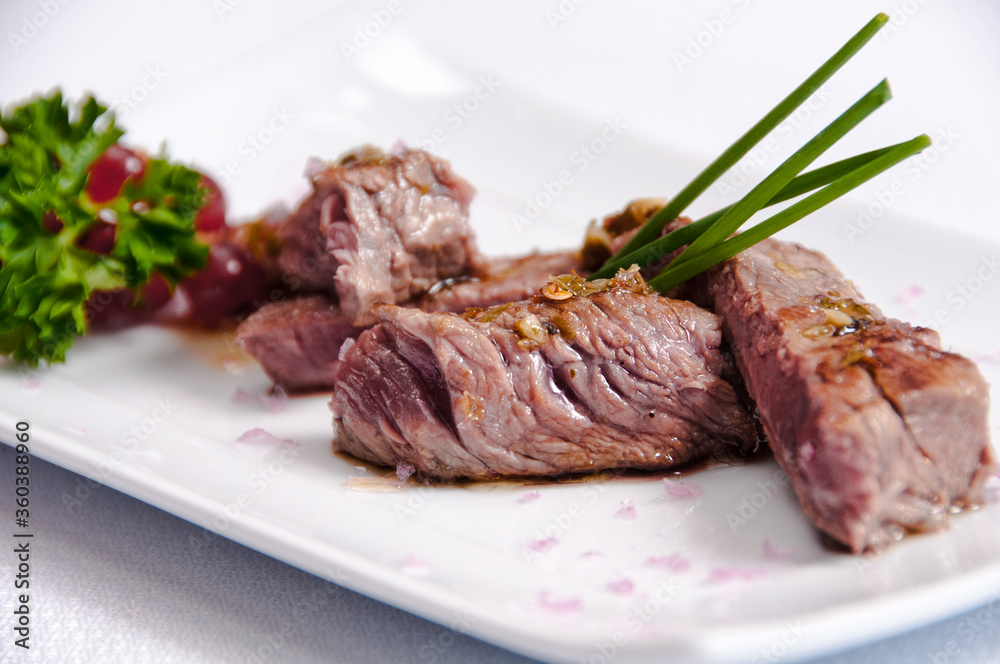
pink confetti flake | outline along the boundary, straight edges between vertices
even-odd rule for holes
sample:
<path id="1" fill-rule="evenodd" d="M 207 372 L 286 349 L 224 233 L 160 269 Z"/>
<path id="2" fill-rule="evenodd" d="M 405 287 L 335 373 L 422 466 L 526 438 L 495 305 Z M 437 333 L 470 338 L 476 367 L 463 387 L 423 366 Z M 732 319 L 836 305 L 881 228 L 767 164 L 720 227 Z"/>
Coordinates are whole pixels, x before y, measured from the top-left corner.
<path id="1" fill-rule="evenodd" d="M 288 396 L 283 388 L 276 385 L 270 394 L 263 394 L 258 397 L 268 411 L 274 413 L 282 412 L 287 408 Z"/>
<path id="2" fill-rule="evenodd" d="M 261 428 L 253 428 L 245 432 L 235 440 L 238 442 L 257 443 L 271 444 L 276 445 L 283 443 L 282 439 Z"/>
<path id="3" fill-rule="evenodd" d="M 283 412 L 287 406 L 288 397 L 286 392 L 279 386 L 275 386 L 272 394 L 262 393 L 250 393 L 238 387 L 231 400 L 236 403 L 259 402 L 270 412 L 275 413 Z"/>
<path id="4" fill-rule="evenodd" d="M 430 565 L 422 559 L 414 555 L 407 555 L 401 569 L 402 573 L 408 576 L 416 578 L 420 578 L 429 576 L 431 572 Z"/>
<path id="5" fill-rule="evenodd" d="M 37 379 L 31 377 L 22 379 L 21 389 L 23 394 L 31 395 L 36 393 L 40 390 L 41 384 Z"/>
<path id="6" fill-rule="evenodd" d="M 578 598 L 554 598 L 549 591 L 541 591 L 538 595 L 537 603 L 539 607 L 551 613 L 562 615 L 579 612 L 582 608 L 582 601 Z"/>
<path id="7" fill-rule="evenodd" d="M 524 503 L 531 503 L 537 501 L 540 497 L 540 492 L 536 490 L 528 491 L 523 493 L 520 498 L 520 501 Z"/>
<path id="8" fill-rule="evenodd" d="M 895 296 L 896 300 L 904 304 L 908 304 L 920 298 L 925 293 L 925 289 L 921 285 L 913 284 L 902 290 Z"/>
<path id="9" fill-rule="evenodd" d="M 252 393 L 248 392 L 242 388 L 238 388 L 234 393 L 231 400 L 235 403 L 244 403 L 249 402 L 256 401 L 256 395 Z"/>
<path id="10" fill-rule="evenodd" d="M 691 567 L 691 562 L 686 558 L 679 554 L 672 554 L 663 556 L 650 556 L 645 563 L 650 566 L 659 567 L 673 571 L 679 572 L 688 571 Z"/>
<path id="11" fill-rule="evenodd" d="M 1000 482 L 996 481 L 1000 479 L 1000 466 L 995 472 L 994 477 L 989 483 L 986 489 L 984 497 L 985 502 L 993 504 L 1000 503 Z"/>
<path id="12" fill-rule="evenodd" d="M 524 546 L 526 550 L 537 553 L 541 553 L 550 549 L 559 544 L 559 539 L 556 537 L 548 537 L 528 541 Z"/>
<path id="13" fill-rule="evenodd" d="M 415 470 L 414 466 L 407 464 L 398 464 L 396 468 L 396 476 L 400 482 L 405 482 L 414 474 Z"/>
<path id="14" fill-rule="evenodd" d="M 709 581 L 715 583 L 720 583 L 734 581 L 752 581 L 761 579 L 768 576 L 767 570 L 734 567 L 728 568 L 716 568 L 710 571 Z"/>
<path id="15" fill-rule="evenodd" d="M 273 449 L 283 446 L 298 450 L 301 446 L 295 441 L 288 439 L 281 439 L 262 428 L 254 428 L 245 432 L 235 441 L 236 447 L 240 452 L 254 459 L 261 459 Z"/>
<path id="16" fill-rule="evenodd" d="M 626 499 L 621 502 L 619 508 L 614 515 L 617 517 L 626 520 L 633 521 L 637 519 L 637 513 L 635 507 L 630 499 Z"/>
<path id="17" fill-rule="evenodd" d="M 763 539 L 763 555 L 765 559 L 779 561 L 784 560 L 788 560 L 795 557 L 795 552 L 791 549 L 771 542 L 768 538 Z"/>
<path id="18" fill-rule="evenodd" d="M 692 481 L 677 481 L 666 479 L 664 481 L 664 488 L 668 496 L 675 499 L 691 499 L 703 496 L 703 491 L 700 485 Z"/>
<path id="19" fill-rule="evenodd" d="M 590 562 L 599 562 L 603 561 L 605 557 L 603 553 L 596 551 L 587 551 L 579 555 L 581 559 Z"/>
<path id="20" fill-rule="evenodd" d="M 607 588 L 613 593 L 621 595 L 629 595 L 635 592 L 635 586 L 633 582 L 627 579 L 620 579 L 618 580 L 612 581 L 607 584 Z"/>

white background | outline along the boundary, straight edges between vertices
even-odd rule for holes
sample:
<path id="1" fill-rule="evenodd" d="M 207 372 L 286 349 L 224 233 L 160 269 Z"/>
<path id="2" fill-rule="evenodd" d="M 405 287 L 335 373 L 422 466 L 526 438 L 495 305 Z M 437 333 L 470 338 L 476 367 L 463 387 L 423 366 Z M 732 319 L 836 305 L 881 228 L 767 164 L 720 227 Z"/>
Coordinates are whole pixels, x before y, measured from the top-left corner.
<path id="1" fill-rule="evenodd" d="M 7 0 L 0 9 L 3 31 L 1 98 L 6 104 L 57 85 L 76 94 L 89 89 L 105 100 L 131 99 L 122 121 L 134 142 L 153 148 L 167 140 L 172 154 L 219 173 L 249 135 L 261 129 L 275 108 L 287 108 L 299 117 L 336 117 L 384 89 L 436 104 L 440 116 L 482 76 L 585 119 L 624 118 L 630 134 L 705 160 L 719 153 L 878 11 L 888 11 L 895 21 L 827 86 L 830 94 L 807 129 L 795 134 L 768 163 L 772 166 L 886 75 L 898 96 L 846 139 L 840 155 L 928 133 L 940 144 L 934 163 L 891 204 L 895 213 L 955 231 L 1000 240 L 991 197 L 1000 170 L 993 153 L 1000 144 L 996 114 L 1000 98 L 1000 5 L 990 0 L 904 0 L 891 4 L 859 0 L 834 3 L 751 0 L 700 2 L 515 1 L 502 3 L 458 2 L 264 2 L 260 0 L 184 0 L 166 3 Z M 379 136 L 356 136 L 336 145 L 319 135 L 308 141 L 281 140 L 245 166 L 228 191 L 235 213 L 250 216 L 280 197 L 291 202 L 302 191 L 301 168 L 309 152 L 329 158 L 361 141 L 419 140 L 434 127 L 431 121 L 411 125 L 389 114 L 379 119 Z M 343 51 L 377 14 L 390 15 L 390 7 L 398 10 L 358 54 L 348 61 Z M 251 85 L 241 76 L 227 81 L 226 74 L 251 57 L 262 64 Z M 854 195 L 860 203 L 870 202 L 891 177 Z M 162 73 L 148 93 L 135 93 L 150 69 Z M 452 157 L 462 139 L 460 129 L 437 151 Z M 683 183 L 670 181 L 658 191 L 635 191 L 634 195 L 668 195 Z M 281 66 L 268 66 L 268 45 L 278 44 Z M 475 162 L 456 165 L 473 179 L 480 168 Z M 185 107 L 170 107 L 171 96 L 185 98 Z M 186 103 L 193 89 L 203 101 Z"/>

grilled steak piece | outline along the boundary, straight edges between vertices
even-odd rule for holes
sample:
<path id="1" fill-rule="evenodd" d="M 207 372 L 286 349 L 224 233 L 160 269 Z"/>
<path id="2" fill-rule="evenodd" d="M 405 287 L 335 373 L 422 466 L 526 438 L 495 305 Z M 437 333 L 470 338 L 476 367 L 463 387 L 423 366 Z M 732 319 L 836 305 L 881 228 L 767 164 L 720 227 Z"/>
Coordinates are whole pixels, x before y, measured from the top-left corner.
<path id="1" fill-rule="evenodd" d="M 731 447 L 749 452 L 757 443 L 753 422 L 724 375 L 734 369 L 719 348 L 722 338 L 718 317 L 692 304 L 652 295 L 637 274 L 625 274 L 598 286 L 602 288 L 588 294 L 580 277 L 561 279 L 567 286 L 545 286 L 543 296 L 459 315 L 388 306 L 374 308 L 381 323 L 362 333 L 341 362 L 331 405 L 334 416 L 334 448 L 383 465 L 410 464 L 425 476 L 443 479 L 552 475 L 615 468 L 667 468 Z"/>
<path id="2" fill-rule="evenodd" d="M 327 295 L 313 294 L 264 305 L 237 328 L 236 341 L 243 349 L 254 357 L 274 382 L 290 394 L 333 390 L 339 350 L 346 339 L 355 337 L 366 328 L 353 325 L 350 319 Z M 580 265 L 579 252 L 557 252 L 514 258 L 485 259 L 479 264 L 480 276 L 439 283 L 427 295 L 411 304 L 429 311 L 463 311 L 469 307 L 486 307 L 503 302 L 527 298 L 544 286 L 552 275 L 570 271 Z"/>
<path id="3" fill-rule="evenodd" d="M 888 318 L 866 301 L 825 256 L 793 244 L 768 239 L 713 269 L 703 279 L 709 303 L 723 319 L 724 329 L 779 464 L 789 476 L 805 512 L 816 526 L 855 552 L 882 548 L 908 531 L 944 528 L 951 508 L 978 502 L 995 463 L 988 436 L 988 386 L 973 362 L 942 350 L 937 333 Z"/>
<path id="4" fill-rule="evenodd" d="M 585 274 L 579 251 L 562 251 L 547 253 L 534 253 L 519 257 L 493 257 L 481 259 L 472 275 L 439 282 L 413 305 L 427 311 L 462 313 L 466 308 L 477 307 L 483 308 L 499 304 L 526 299 L 532 296 L 554 276 L 574 272 Z"/>
<path id="5" fill-rule="evenodd" d="M 266 305 L 249 316 L 237 329 L 236 342 L 256 359 L 271 379 L 289 393 L 305 393 L 329 390 L 336 367 L 339 363 L 338 355 L 343 344 L 347 339 L 357 336 L 364 328 L 355 327 L 328 296 L 316 293 Z"/>
<path id="6" fill-rule="evenodd" d="M 453 172 L 447 162 L 417 149 L 388 155 L 368 146 L 345 156 L 337 163 L 316 167 L 311 175 L 313 191 L 285 221 L 277 233 L 282 248 L 278 259 L 281 270 L 297 280 L 292 289 L 325 292 L 338 298 L 340 307 L 356 326 L 374 323 L 371 307 L 379 303 L 401 303 L 427 291 L 438 281 L 467 274 L 477 255 L 468 217 L 468 207 L 475 190 Z"/>

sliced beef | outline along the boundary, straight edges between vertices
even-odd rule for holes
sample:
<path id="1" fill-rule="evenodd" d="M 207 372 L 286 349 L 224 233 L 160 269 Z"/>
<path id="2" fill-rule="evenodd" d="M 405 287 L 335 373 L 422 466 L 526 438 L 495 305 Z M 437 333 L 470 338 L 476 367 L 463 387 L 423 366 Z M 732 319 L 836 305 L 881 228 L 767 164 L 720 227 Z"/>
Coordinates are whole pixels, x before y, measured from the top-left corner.
<path id="1" fill-rule="evenodd" d="M 483 308 L 498 304 L 526 299 L 536 294 L 553 276 L 575 272 L 586 275 L 579 251 L 562 251 L 547 253 L 533 253 L 526 256 L 490 258 L 481 260 L 473 275 L 442 281 L 437 284 L 414 305 L 426 311 L 451 312 L 460 313 L 471 307 Z"/>
<path id="2" fill-rule="evenodd" d="M 796 245 L 769 239 L 713 269 L 700 281 L 709 304 L 723 319 L 725 331 L 779 464 L 787 473 L 808 517 L 822 530 L 855 552 L 882 548 L 908 531 L 941 529 L 953 508 L 979 502 L 994 463 L 988 436 L 988 386 L 973 362 L 941 349 L 937 333 L 888 318 L 868 302 L 825 256 Z"/>
<path id="3" fill-rule="evenodd" d="M 254 357 L 274 382 L 290 393 L 314 392 L 333 389 L 339 349 L 346 339 L 360 334 L 365 328 L 354 325 L 349 318 L 329 296 L 313 294 L 265 305 L 248 318 L 237 330 L 236 342 Z M 411 304 L 429 311 L 448 311 L 461 312 L 470 307 L 488 307 L 501 302 L 524 299 L 536 293 L 554 275 L 572 270 L 580 265 L 579 252 L 558 252 L 515 258 L 484 259 L 479 266 L 479 276 L 441 282 L 423 298 Z"/>
<path id="4" fill-rule="evenodd" d="M 345 341 L 358 335 L 363 329 L 353 325 L 330 298 L 324 295 L 318 294 L 299 297 L 266 305 L 247 318 L 237 329 L 236 341 L 243 349 L 254 357 L 275 383 L 289 393 L 305 393 L 329 390 L 336 367 L 339 363 L 338 354 Z"/>
<path id="5" fill-rule="evenodd" d="M 667 468 L 728 448 L 751 450 L 757 442 L 752 421 L 730 384 L 722 376 L 733 368 L 719 347 L 722 340 L 719 318 L 693 304 L 652 295 L 637 274 L 598 284 L 599 289 L 588 293 L 581 278 L 566 278 L 543 289 L 544 296 L 458 315 L 391 306 L 375 307 L 379 324 L 361 334 L 339 367 L 331 407 L 334 414 L 334 448 L 383 465 L 412 464 L 422 475 L 444 479 L 552 475 L 616 468 Z"/>
<path id="6" fill-rule="evenodd" d="M 374 323 L 371 307 L 377 303 L 403 303 L 427 291 L 440 280 L 467 275 L 477 256 L 467 210 L 475 190 L 463 179 L 454 174 L 447 162 L 417 149 L 389 155 L 370 147 L 348 154 L 337 163 L 314 167 L 311 176 L 313 191 L 285 221 L 277 233 L 282 248 L 278 258 L 280 269 L 295 280 L 297 290 L 326 292 L 337 299 L 342 310 L 356 326 Z"/>

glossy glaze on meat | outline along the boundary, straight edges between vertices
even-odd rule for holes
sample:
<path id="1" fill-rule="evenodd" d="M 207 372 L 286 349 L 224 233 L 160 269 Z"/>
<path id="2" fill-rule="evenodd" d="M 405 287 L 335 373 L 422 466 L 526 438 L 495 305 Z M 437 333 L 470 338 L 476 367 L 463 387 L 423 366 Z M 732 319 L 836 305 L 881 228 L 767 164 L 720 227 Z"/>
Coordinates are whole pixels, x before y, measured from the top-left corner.
<path id="1" fill-rule="evenodd" d="M 343 358 L 331 404 L 334 415 L 334 448 L 383 465 L 409 464 L 425 476 L 443 479 L 551 475 L 615 468 L 668 468 L 731 447 L 749 452 L 757 443 L 753 422 L 725 376 L 734 370 L 720 346 L 722 339 L 718 317 L 690 303 L 650 294 L 636 275 L 593 293 L 565 297 L 565 293 L 494 307 L 460 316 L 385 305 L 374 308 L 380 323 L 362 334 Z"/>
<path id="2" fill-rule="evenodd" d="M 944 528 L 951 509 L 979 502 L 994 465 L 988 430 L 988 385 L 972 361 L 942 349 L 936 332 L 887 318 L 863 297 L 824 255 L 793 244 L 768 239 L 708 272 L 700 281 L 709 305 L 721 318 L 748 391 L 757 404 L 768 439 L 778 461 L 789 476 L 803 508 L 815 525 L 856 552 L 880 549 L 907 532 Z"/>
<path id="3" fill-rule="evenodd" d="M 325 292 L 337 299 L 339 307 L 355 326 L 373 324 L 372 306 L 381 303 L 402 303 L 426 292 L 440 280 L 467 275 L 478 257 L 467 213 L 475 189 L 451 170 L 448 162 L 419 150 L 404 150 L 396 154 L 385 154 L 373 148 L 362 148 L 334 163 L 315 166 L 311 178 L 313 191 L 281 225 L 277 233 L 281 248 L 278 260 L 280 269 L 293 280 L 292 290 L 303 292 Z"/>

